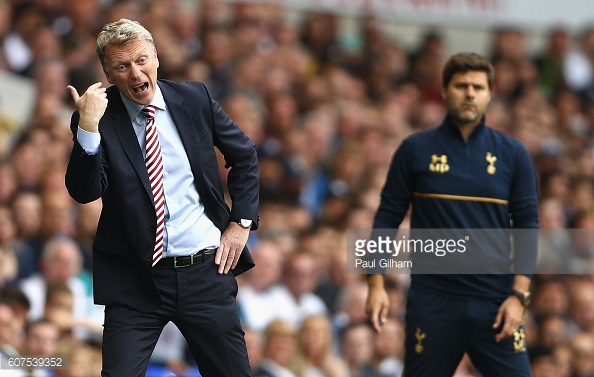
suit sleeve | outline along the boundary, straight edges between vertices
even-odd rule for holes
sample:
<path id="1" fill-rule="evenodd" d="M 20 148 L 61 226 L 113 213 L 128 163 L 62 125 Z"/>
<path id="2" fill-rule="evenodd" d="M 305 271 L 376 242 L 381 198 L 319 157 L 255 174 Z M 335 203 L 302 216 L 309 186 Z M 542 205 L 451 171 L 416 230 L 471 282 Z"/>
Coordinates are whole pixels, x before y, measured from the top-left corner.
<path id="1" fill-rule="evenodd" d="M 65 177 L 65 185 L 71 197 L 79 203 L 86 203 L 91 202 L 101 197 L 107 186 L 107 179 L 104 168 L 103 150 L 100 145 L 98 153 L 91 155 L 87 154 L 80 144 L 77 139 L 77 133 L 79 117 L 78 111 L 72 115 L 70 127 L 73 134 L 73 140 L 74 144 L 70 156 Z"/>
<path id="2" fill-rule="evenodd" d="M 233 220 L 238 219 L 249 219 L 253 221 L 253 230 L 257 229 L 258 225 L 259 183 L 259 170 L 257 154 L 255 145 L 236 123 L 232 121 L 217 102 L 211 96 L 206 86 L 202 84 L 206 92 L 211 105 L 214 144 L 221 152 L 225 160 L 225 167 L 230 169 L 228 173 L 227 186 L 232 202 L 230 218 Z"/>

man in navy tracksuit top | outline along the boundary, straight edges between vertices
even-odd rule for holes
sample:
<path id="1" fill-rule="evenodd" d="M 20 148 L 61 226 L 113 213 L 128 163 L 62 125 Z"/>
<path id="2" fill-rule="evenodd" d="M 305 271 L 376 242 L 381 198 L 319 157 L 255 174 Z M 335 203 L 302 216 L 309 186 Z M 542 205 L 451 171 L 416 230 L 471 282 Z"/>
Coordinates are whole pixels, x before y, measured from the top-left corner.
<path id="1" fill-rule="evenodd" d="M 412 202 L 411 228 L 471 228 L 491 229 L 500 228 L 535 229 L 538 225 L 536 179 L 529 153 L 520 142 L 486 126 L 484 114 L 491 96 L 494 69 L 485 57 L 470 52 L 453 55 L 444 66 L 442 94 L 449 114 L 438 128 L 410 136 L 401 145 L 393 158 L 374 223 L 374 228 L 398 228 Z M 406 313 L 406 350 L 404 377 L 451 377 L 464 353 L 468 353 L 473 363 L 485 377 L 520 377 L 531 376 L 522 323 L 524 310 L 529 301 L 531 271 L 518 274 L 462 275 L 412 274 Z M 380 331 L 387 312 L 388 300 L 383 285 L 383 275 L 368 276 L 369 291 L 367 309 L 376 330 Z M 514 243 L 513 265 L 531 266 L 535 264 L 537 248 L 536 237 L 526 237 L 521 244 Z"/>

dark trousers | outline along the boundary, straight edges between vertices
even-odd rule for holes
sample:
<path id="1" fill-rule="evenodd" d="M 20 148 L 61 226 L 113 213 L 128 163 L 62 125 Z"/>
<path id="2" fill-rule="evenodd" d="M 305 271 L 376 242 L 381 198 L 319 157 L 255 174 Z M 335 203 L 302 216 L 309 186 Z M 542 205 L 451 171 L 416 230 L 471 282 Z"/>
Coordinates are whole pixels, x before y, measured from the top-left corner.
<path id="1" fill-rule="evenodd" d="M 237 283 L 233 274 L 218 275 L 213 257 L 204 263 L 176 269 L 170 268 L 155 268 L 153 272 L 154 279 L 162 298 L 162 304 L 156 311 L 147 313 L 123 306 L 111 306 L 106 308 L 102 347 L 103 353 L 103 364 L 102 377 L 145 377 L 150 357 L 161 332 L 166 323 L 173 321 L 184 336 L 202 377 L 247 377 L 251 376 L 243 330 L 240 324 L 236 303 Z"/>
<path id="2" fill-rule="evenodd" d="M 525 335 L 523 326 L 512 337 L 496 342 L 495 335 L 499 331 L 492 328 L 500 303 L 493 300 L 483 299 L 459 300 L 411 289 L 408 296 L 406 315 L 406 328 L 404 377 L 451 377 L 466 351 L 473 364 L 484 377 L 531 377 L 529 361 L 525 345 Z"/>

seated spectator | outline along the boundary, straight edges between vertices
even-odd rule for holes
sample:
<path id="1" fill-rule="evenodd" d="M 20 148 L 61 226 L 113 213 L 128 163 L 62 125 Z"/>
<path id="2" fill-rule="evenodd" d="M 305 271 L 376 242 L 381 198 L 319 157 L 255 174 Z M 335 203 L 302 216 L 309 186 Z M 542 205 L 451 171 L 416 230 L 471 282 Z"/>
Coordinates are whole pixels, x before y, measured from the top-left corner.
<path id="1" fill-rule="evenodd" d="M 42 247 L 42 242 L 39 236 L 39 232 L 41 224 L 42 200 L 38 192 L 32 189 L 21 189 L 16 192 L 12 198 L 11 205 L 14 215 L 17 230 L 16 243 L 19 270 L 17 280 L 21 280 L 28 277 L 39 270 L 38 260 L 40 251 Z"/>
<path id="2" fill-rule="evenodd" d="M 0 287 L 7 283 L 9 283 L 17 277 L 18 269 L 18 263 L 16 245 L 16 228 L 12 211 L 9 207 L 0 204 Z"/>
<path id="3" fill-rule="evenodd" d="M 81 269 L 81 253 L 76 243 L 71 238 L 61 236 L 52 239 L 45 244 L 41 258 L 41 271 L 20 282 L 19 286 L 31 301 L 31 308 L 29 315 L 29 320 L 36 320 L 45 316 L 44 308 L 49 287 L 54 284 L 65 284 L 73 295 L 72 316 L 76 321 L 89 322 L 101 325 L 101 320 L 98 314 L 98 307 L 94 306 L 86 288 L 81 279 L 77 276 Z M 78 337 L 84 337 L 83 333 L 78 333 Z"/>
<path id="4" fill-rule="evenodd" d="M 297 377 L 350 377 L 345 363 L 337 355 L 337 351 L 333 339 L 332 326 L 327 316 L 323 315 L 316 315 L 305 318 L 298 335 L 298 348 L 297 361 L 294 370 Z"/>
<path id="5" fill-rule="evenodd" d="M 594 375 L 594 337 L 591 333 L 581 332 L 574 336 L 570 342 L 570 346 L 572 351 L 573 357 L 572 361 L 574 373 L 574 377 L 589 377 Z"/>
<path id="6" fill-rule="evenodd" d="M 594 283 L 589 280 L 583 279 L 574 282 L 570 288 L 570 308 L 569 313 L 573 328 L 572 331 L 594 332 Z"/>
<path id="7" fill-rule="evenodd" d="M 55 357 L 59 355 L 57 353 L 59 337 L 59 329 L 55 324 L 45 319 L 42 319 L 37 321 L 29 323 L 25 330 L 25 338 L 23 348 L 21 354 L 23 355 L 39 357 Z M 31 369 L 30 371 L 33 377 L 51 377 L 55 376 L 53 368 L 47 367 Z"/>
<path id="8" fill-rule="evenodd" d="M 554 347 L 562 345 L 566 343 L 568 339 L 568 325 L 566 320 L 564 317 L 557 315 L 551 315 L 545 317 L 540 320 L 538 330 L 539 330 L 538 337 L 539 345 L 553 349 Z"/>
<path id="9" fill-rule="evenodd" d="M 367 315 L 365 309 L 368 288 L 366 282 L 359 280 L 348 283 L 344 288 L 343 288 L 338 299 L 337 308 L 337 312 L 332 319 L 336 340 L 337 338 L 340 343 L 343 330 L 351 324 L 362 323 L 367 321 Z"/>
<path id="10" fill-rule="evenodd" d="M 257 331 L 263 331 L 266 326 L 280 314 L 281 309 L 271 294 L 272 287 L 280 281 L 282 266 L 282 261 L 277 245 L 273 242 L 266 240 L 262 240 L 258 244 L 253 253 L 254 262 L 260 267 L 249 271 L 245 274 L 245 280 L 239 288 L 237 297 L 240 316 L 243 324 L 248 328 Z"/>
<path id="11" fill-rule="evenodd" d="M 347 364 L 351 377 L 382 377 L 378 371 L 371 365 L 374 357 L 374 351 L 373 340 L 374 334 L 372 329 L 367 322 L 361 322 L 359 323 L 352 323 L 345 328 L 342 335 L 341 346 L 342 356 Z"/>
<path id="12" fill-rule="evenodd" d="M 254 377 L 296 377 L 294 373 L 290 371 L 291 364 L 295 356 L 296 346 L 296 333 L 294 328 L 288 323 L 281 320 L 273 320 L 266 328 L 264 334 L 265 340 L 263 356 L 258 366 L 253 374 Z"/>
<path id="13" fill-rule="evenodd" d="M 565 344 L 558 346 L 553 349 L 553 353 L 555 358 L 556 366 L 557 377 L 571 377 L 573 372 L 572 365 L 572 361 L 573 353 L 571 348 L 567 342 Z"/>
<path id="14" fill-rule="evenodd" d="M 27 319 L 30 308 L 30 303 L 26 295 L 19 288 L 15 286 L 5 287 L 0 291 L 0 299 L 10 305 L 14 311 L 16 320 L 16 327 L 21 329 L 25 328 L 28 321 Z"/>
<path id="15" fill-rule="evenodd" d="M 404 338 L 405 340 L 404 325 L 400 320 L 389 318 L 382 326 L 382 331 L 374 335 L 374 355 L 372 364 L 376 367 L 377 371 L 384 377 L 397 377 L 401 376 L 403 368 L 404 352 Z"/>
<path id="16" fill-rule="evenodd" d="M 556 364 L 554 356 L 551 348 L 542 346 L 536 346 L 538 347 L 533 347 L 528 350 L 531 369 L 533 377 L 557 377 L 556 370 Z"/>
<path id="17" fill-rule="evenodd" d="M 309 253 L 301 252 L 297 252 L 290 255 L 283 268 L 282 283 L 271 288 L 271 296 L 274 304 L 278 309 L 277 317 L 287 321 L 291 326 L 296 327 L 300 326 L 303 320 L 310 315 L 323 314 L 327 313 L 325 305 L 321 298 L 313 293 L 317 283 L 317 272 L 315 261 Z"/>
<path id="18" fill-rule="evenodd" d="M 250 328 L 244 328 L 244 340 L 245 338 L 248 353 L 249 361 L 252 371 L 256 370 L 262 358 L 263 348 L 264 345 L 263 342 L 264 341 L 262 332 L 249 329 Z"/>
<path id="19" fill-rule="evenodd" d="M 93 370 L 94 360 L 94 351 L 88 346 L 84 344 L 78 344 L 74 343 L 72 344 L 68 344 L 62 348 L 60 354 L 64 355 L 68 360 L 67 368 L 63 369 L 55 369 L 56 375 L 58 377 L 101 377 L 97 372 Z"/>
<path id="20" fill-rule="evenodd" d="M 3 363 L 6 357 L 16 357 L 20 356 L 18 350 L 21 346 L 19 338 L 20 332 L 23 331 L 14 309 L 7 300 L 0 299 L 0 360 L 1 358 Z M 17 368 L 15 369 L 2 370 L 2 377 L 22 377 L 28 374 L 24 368 Z"/>

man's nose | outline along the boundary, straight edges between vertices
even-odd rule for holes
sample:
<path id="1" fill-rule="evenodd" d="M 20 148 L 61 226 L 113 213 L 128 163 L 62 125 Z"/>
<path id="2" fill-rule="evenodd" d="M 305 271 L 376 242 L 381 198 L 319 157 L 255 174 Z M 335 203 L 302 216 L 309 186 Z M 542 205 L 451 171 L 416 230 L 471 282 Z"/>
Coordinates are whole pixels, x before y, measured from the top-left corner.
<path id="1" fill-rule="evenodd" d="M 132 77 L 139 77 L 141 73 L 141 72 L 140 68 L 138 66 L 132 63 L 130 72 Z"/>

